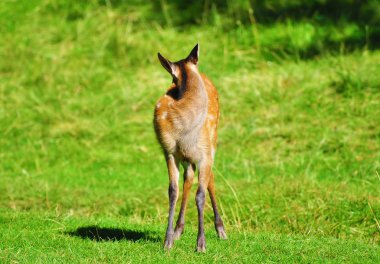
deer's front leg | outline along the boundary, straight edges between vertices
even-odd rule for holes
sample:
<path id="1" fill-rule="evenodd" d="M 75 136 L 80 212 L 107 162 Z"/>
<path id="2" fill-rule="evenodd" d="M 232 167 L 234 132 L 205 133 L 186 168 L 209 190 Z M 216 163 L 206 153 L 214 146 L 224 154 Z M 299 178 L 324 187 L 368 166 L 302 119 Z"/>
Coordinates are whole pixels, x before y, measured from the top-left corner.
<path id="1" fill-rule="evenodd" d="M 173 155 L 168 155 L 167 158 L 167 163 L 169 178 L 169 187 L 168 191 L 169 199 L 169 209 L 168 224 L 166 232 L 166 236 L 164 244 L 164 248 L 166 249 L 170 249 L 173 245 L 174 237 L 174 232 L 173 223 L 174 219 L 175 207 L 178 197 L 179 190 L 178 187 L 178 180 L 179 176 L 178 161 L 176 161 Z"/>

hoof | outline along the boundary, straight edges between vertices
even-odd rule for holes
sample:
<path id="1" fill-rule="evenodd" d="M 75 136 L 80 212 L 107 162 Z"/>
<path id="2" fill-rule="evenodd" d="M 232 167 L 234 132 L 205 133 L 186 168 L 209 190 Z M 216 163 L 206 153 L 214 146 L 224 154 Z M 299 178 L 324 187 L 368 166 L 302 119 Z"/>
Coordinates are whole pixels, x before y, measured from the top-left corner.
<path id="1" fill-rule="evenodd" d="M 173 237 L 173 235 L 167 235 L 164 243 L 164 249 L 166 250 L 170 250 L 173 246 L 174 242 Z"/>
<path id="2" fill-rule="evenodd" d="M 204 244 L 203 246 L 197 246 L 197 250 L 195 250 L 199 253 L 205 253 L 206 252 L 206 248 Z"/>
<path id="3" fill-rule="evenodd" d="M 218 237 L 223 240 L 226 240 L 227 238 L 226 232 L 225 231 L 223 227 L 219 228 L 217 230 Z"/>
<path id="4" fill-rule="evenodd" d="M 174 233 L 174 240 L 179 240 L 183 232 L 184 231 L 178 230 L 177 229 Z"/>
<path id="5" fill-rule="evenodd" d="M 178 225 L 177 225 L 174 232 L 174 240 L 176 240 L 180 239 L 180 238 L 184 231 L 184 225 L 182 224 Z"/>
<path id="6" fill-rule="evenodd" d="M 206 253 L 206 249 L 205 246 L 201 247 L 198 246 L 197 248 L 197 252 L 200 253 Z"/>
<path id="7" fill-rule="evenodd" d="M 199 238 L 198 237 L 197 244 L 197 249 L 196 251 L 200 253 L 205 253 L 206 251 L 206 245 L 205 238 L 204 236 Z"/>

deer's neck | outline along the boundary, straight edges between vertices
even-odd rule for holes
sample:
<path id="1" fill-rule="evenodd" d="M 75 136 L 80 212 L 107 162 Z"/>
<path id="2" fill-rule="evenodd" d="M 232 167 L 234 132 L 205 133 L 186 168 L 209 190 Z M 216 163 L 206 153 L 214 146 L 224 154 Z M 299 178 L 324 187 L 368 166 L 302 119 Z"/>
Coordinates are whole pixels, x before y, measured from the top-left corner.
<path id="1" fill-rule="evenodd" d="M 184 103 L 188 103 L 196 106 L 201 108 L 199 110 L 207 109 L 207 105 L 208 99 L 207 94 L 203 80 L 201 76 L 197 70 L 193 69 L 183 69 L 182 81 L 179 88 L 180 94 L 180 98 Z"/>
<path id="2" fill-rule="evenodd" d="M 202 126 L 204 122 L 207 115 L 208 107 L 208 98 L 204 82 L 200 74 L 196 71 L 189 70 L 182 82 L 180 89 L 180 97 L 178 102 L 178 106 L 177 110 L 181 120 L 181 130 L 187 133 L 186 131 L 195 131 L 199 130 Z"/>

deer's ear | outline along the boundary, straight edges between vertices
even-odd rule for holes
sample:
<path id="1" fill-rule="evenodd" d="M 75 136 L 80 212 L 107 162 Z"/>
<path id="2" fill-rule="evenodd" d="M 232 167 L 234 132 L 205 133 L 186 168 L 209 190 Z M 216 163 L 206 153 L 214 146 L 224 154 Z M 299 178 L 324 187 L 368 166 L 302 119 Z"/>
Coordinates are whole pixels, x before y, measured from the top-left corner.
<path id="1" fill-rule="evenodd" d="M 186 61 L 192 62 L 195 66 L 196 65 L 198 64 L 199 50 L 199 44 L 197 43 L 195 47 L 192 50 L 186 59 Z"/>
<path id="2" fill-rule="evenodd" d="M 167 59 L 163 57 L 159 52 L 158 54 L 158 58 L 162 66 L 173 76 L 175 75 L 175 70 L 176 72 L 175 68 L 176 68 L 175 64 L 171 62 Z"/>

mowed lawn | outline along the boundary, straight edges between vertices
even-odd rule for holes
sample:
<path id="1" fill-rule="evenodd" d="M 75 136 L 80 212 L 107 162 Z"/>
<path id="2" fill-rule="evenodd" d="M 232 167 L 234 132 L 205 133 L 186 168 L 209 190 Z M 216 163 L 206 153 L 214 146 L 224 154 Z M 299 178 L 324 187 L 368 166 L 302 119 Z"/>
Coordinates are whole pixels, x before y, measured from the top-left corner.
<path id="1" fill-rule="evenodd" d="M 299 22 L 266 26 L 240 26 L 225 31 L 222 26 L 190 26 L 185 28 L 162 25 L 146 19 L 147 9 L 139 5 L 123 8 L 100 5 L 95 1 L 83 6 L 72 2 L 45 0 L 41 1 L 4 1 L 0 6 L 0 263 L 78 263 L 109 262 L 113 263 L 210 262 L 285 262 L 380 263 L 380 51 L 369 49 L 365 46 L 346 51 L 343 43 L 340 49 L 331 51 L 321 41 L 318 54 L 306 55 L 316 42 L 313 38 L 303 38 L 317 33 L 313 25 Z M 157 50 L 172 61 L 184 58 L 198 41 L 200 45 L 200 69 L 210 77 L 219 91 L 221 108 L 221 118 L 215 166 L 217 197 L 229 240 L 219 241 L 214 230 L 211 204 L 207 200 L 205 213 L 207 254 L 195 254 L 197 226 L 194 185 L 186 217 L 185 233 L 169 253 L 162 249 L 168 210 L 168 178 L 164 159 L 155 137 L 152 123 L 154 103 L 170 84 L 171 78 L 157 60 Z"/>

